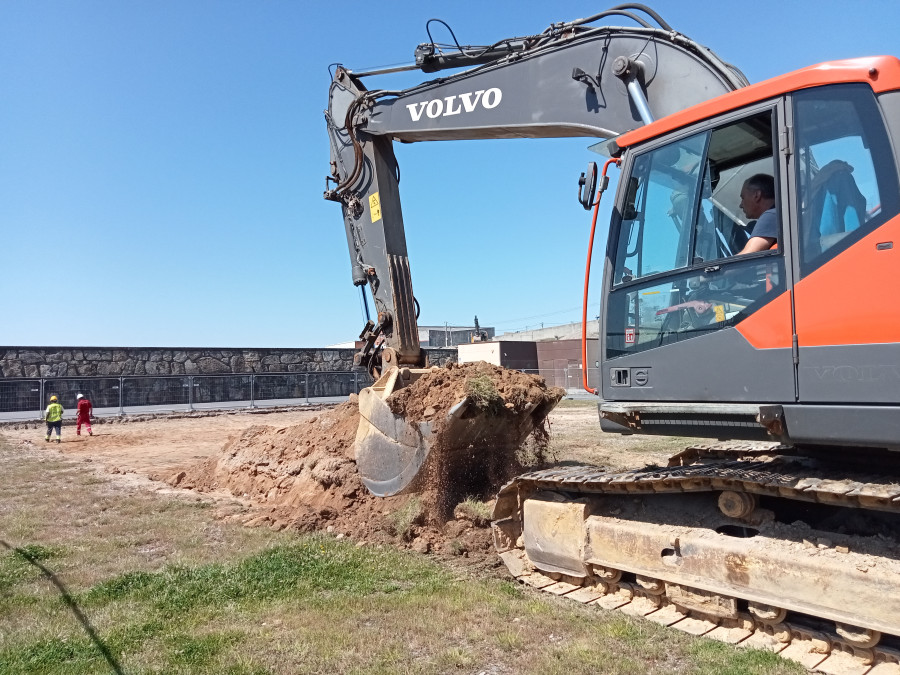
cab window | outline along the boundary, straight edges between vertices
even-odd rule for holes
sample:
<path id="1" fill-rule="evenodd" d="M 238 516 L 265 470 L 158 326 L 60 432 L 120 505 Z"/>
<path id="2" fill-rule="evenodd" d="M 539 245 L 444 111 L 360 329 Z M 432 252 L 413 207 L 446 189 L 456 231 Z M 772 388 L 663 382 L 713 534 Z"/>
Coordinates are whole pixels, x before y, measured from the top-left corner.
<path id="1" fill-rule="evenodd" d="M 758 214 L 749 215 L 741 209 L 741 188 L 749 178 L 763 174 L 778 186 L 774 149 L 774 110 L 767 110 L 649 151 L 635 158 L 626 188 L 615 252 L 613 288 L 607 300 L 607 358 L 638 352 L 729 327 L 756 310 L 783 288 L 784 260 L 777 249 L 748 256 L 739 255 L 751 236 Z"/>
<path id="2" fill-rule="evenodd" d="M 773 147 L 772 115 L 769 111 L 717 129 L 712 132 L 706 157 L 701 191 L 702 197 L 696 223 L 697 236 L 694 251 L 694 262 L 698 263 L 732 257 L 739 254 L 753 233 L 754 217 L 745 213 L 740 206 L 740 194 L 745 181 L 755 176 L 768 176 L 777 186 Z"/>
<path id="3" fill-rule="evenodd" d="M 707 134 L 699 134 L 638 156 L 627 185 L 615 264 L 615 283 L 625 283 L 656 274 L 685 267 L 690 259 L 692 214 Z"/>
<path id="4" fill-rule="evenodd" d="M 801 276 L 807 275 L 853 243 L 898 213 L 897 176 L 884 124 L 871 88 L 862 84 L 848 84 L 817 88 L 793 95 L 794 119 L 796 130 L 797 180 L 800 202 L 799 242 Z"/>

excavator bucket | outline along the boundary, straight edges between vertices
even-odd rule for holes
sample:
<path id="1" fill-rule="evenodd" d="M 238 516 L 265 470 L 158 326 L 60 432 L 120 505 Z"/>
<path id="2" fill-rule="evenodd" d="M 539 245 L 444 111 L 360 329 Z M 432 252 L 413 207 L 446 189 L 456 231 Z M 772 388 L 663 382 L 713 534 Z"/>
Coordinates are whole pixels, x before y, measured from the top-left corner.
<path id="1" fill-rule="evenodd" d="M 561 398 L 562 390 L 554 391 L 539 401 L 526 402 L 519 410 L 506 407 L 487 409 L 478 406 L 468 394 L 453 402 L 445 414 L 422 421 L 412 421 L 405 415 L 394 412 L 386 401 L 391 394 L 433 371 L 429 369 L 394 368 L 385 374 L 371 386 L 362 390 L 359 395 L 360 423 L 355 442 L 357 469 L 366 487 L 377 496 L 391 496 L 406 491 L 418 491 L 418 482 L 430 467 L 438 467 L 442 475 L 452 481 L 456 472 L 490 471 L 492 457 L 501 458 L 510 456 L 508 451 L 515 451 L 535 428 L 541 426 L 547 415 Z"/>

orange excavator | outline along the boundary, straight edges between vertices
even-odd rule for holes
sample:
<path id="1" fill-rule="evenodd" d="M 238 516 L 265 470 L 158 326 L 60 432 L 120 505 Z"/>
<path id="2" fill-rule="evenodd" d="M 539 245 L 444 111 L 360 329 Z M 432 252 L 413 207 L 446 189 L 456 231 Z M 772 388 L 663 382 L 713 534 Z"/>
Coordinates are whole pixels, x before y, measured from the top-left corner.
<path id="1" fill-rule="evenodd" d="M 605 432 L 706 437 L 710 442 L 685 449 L 664 466 L 614 473 L 590 466 L 560 466 L 519 476 L 500 491 L 492 525 L 496 549 L 514 577 L 551 593 L 640 615 L 696 634 L 770 649 L 825 672 L 900 673 L 900 296 L 892 291 L 900 269 L 894 243 L 900 236 L 900 60 L 885 56 L 824 63 L 751 85 L 738 69 L 682 34 L 645 6 L 627 3 L 584 19 L 554 24 L 542 32 L 482 46 L 419 44 L 415 66 L 426 73 L 465 68 L 401 91 L 367 89 L 362 81 L 386 71 L 357 72 L 336 67 L 326 114 L 332 154 L 327 198 L 342 204 L 354 284 L 368 286 L 379 317 L 366 325 L 358 361 L 378 378 L 360 397 L 362 419 L 356 449 L 363 478 L 376 495 L 408 490 L 434 443 L 429 431 L 385 411 L 384 398 L 429 366 L 420 347 L 392 141 L 584 136 L 607 157 L 602 172 L 592 163 L 580 180 L 579 200 L 596 217 L 609 170 L 619 171 L 599 293 L 601 384 L 597 390 L 600 426 Z M 450 410 L 465 430 L 444 424 L 442 446 L 463 445 L 497 429 L 462 403 Z M 543 420 L 547 407 L 523 415 L 513 434 L 518 437 Z M 766 238 L 763 250 L 744 252 L 753 237 Z M 627 19 L 631 27 L 606 25 L 613 17 Z"/>

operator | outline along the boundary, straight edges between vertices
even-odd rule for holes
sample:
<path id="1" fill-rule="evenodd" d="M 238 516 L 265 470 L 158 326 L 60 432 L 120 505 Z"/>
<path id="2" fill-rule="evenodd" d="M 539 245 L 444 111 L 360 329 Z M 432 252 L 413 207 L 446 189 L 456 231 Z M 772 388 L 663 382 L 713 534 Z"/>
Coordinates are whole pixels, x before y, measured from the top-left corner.
<path id="1" fill-rule="evenodd" d="M 756 220 L 749 239 L 738 255 L 748 254 L 755 252 L 769 250 L 777 243 L 779 231 L 779 221 L 775 207 L 774 177 L 766 174 L 756 174 L 745 180 L 740 193 L 740 207 L 749 219 Z"/>

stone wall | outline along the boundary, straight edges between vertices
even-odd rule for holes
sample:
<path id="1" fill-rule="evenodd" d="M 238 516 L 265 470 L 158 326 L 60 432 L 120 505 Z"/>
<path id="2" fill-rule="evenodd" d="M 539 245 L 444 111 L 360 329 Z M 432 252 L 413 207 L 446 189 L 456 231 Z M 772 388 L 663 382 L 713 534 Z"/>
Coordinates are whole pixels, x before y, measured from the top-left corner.
<path id="1" fill-rule="evenodd" d="M 51 378 L 89 376 L 171 375 L 189 375 L 243 373 L 310 372 L 350 371 L 353 361 L 354 349 L 299 348 L 295 349 L 144 348 L 140 347 L 119 348 L 93 347 L 0 347 L 0 378 Z M 430 363 L 443 364 L 456 361 L 456 349 L 428 349 Z"/>

